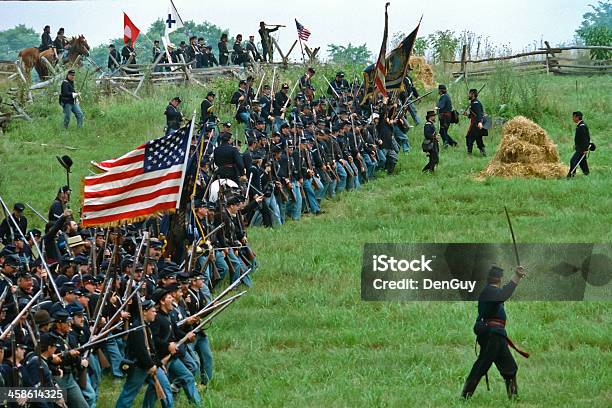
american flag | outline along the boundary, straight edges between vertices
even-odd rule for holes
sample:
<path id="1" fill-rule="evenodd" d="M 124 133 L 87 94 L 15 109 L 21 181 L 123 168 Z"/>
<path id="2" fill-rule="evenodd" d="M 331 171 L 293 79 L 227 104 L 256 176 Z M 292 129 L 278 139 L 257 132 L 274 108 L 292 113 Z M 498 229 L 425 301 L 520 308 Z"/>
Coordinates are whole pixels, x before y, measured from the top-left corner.
<path id="1" fill-rule="evenodd" d="M 82 211 L 82 226 L 106 226 L 129 222 L 157 213 L 178 208 L 191 144 L 192 132 L 183 128 L 166 136 L 152 140 L 142 145 L 118 158 L 92 164 L 99 169 L 102 173 L 83 178 L 84 189 Z"/>
<path id="2" fill-rule="evenodd" d="M 385 24 L 384 31 L 383 40 L 375 68 L 375 77 L 374 82 L 377 89 L 382 95 L 386 97 L 387 95 L 385 80 L 386 75 L 387 71 L 386 66 L 386 51 L 388 32 L 388 16 L 387 9 L 390 3 L 386 3 L 385 8 Z"/>
<path id="3" fill-rule="evenodd" d="M 311 34 L 309 30 L 301 24 L 295 18 L 295 21 L 297 29 L 299 39 L 306 42 Z"/>

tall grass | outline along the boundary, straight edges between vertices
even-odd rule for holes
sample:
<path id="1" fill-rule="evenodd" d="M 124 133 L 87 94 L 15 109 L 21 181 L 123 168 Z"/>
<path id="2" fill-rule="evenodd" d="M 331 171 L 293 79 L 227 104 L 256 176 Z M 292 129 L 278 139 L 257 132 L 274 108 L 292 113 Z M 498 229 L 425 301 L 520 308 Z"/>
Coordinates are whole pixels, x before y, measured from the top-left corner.
<path id="1" fill-rule="evenodd" d="M 380 176 L 359 191 L 342 194 L 337 201 L 323 203 L 326 214 L 289 223 L 278 229 L 251 229 L 249 237 L 261 266 L 254 277 L 255 287 L 208 329 L 215 358 L 215 378 L 205 391 L 206 406 L 354 406 L 443 407 L 464 406 L 457 396 L 474 358 L 471 326 L 476 313 L 474 304 L 454 302 L 402 303 L 362 302 L 360 296 L 361 253 L 364 242 L 510 242 L 502 207 L 506 205 L 512 212 L 515 231 L 520 242 L 609 242 L 612 238 L 610 204 L 612 170 L 608 126 L 612 89 L 610 78 L 579 78 L 579 94 L 575 95 L 575 79 L 543 76 L 534 76 L 541 96 L 540 124 L 549 132 L 566 162 L 573 148 L 572 111 L 578 107 L 584 112 L 598 149 L 591 157 L 592 175 L 571 180 L 474 179 L 490 159 L 465 155 L 464 147 L 441 151 L 440 166 L 432 176 L 419 172 L 427 159 L 416 149 L 400 158 L 398 175 L 391 177 Z M 185 112 L 197 107 L 206 89 L 156 88 L 144 100 L 135 102 L 120 96 L 85 101 L 86 124 L 83 130 L 62 130 L 59 108 L 55 103 L 35 108 L 48 115 L 31 123 L 14 122 L 10 133 L 0 138 L 0 193 L 10 203 L 19 199 L 46 211 L 65 175 L 53 156 L 65 150 L 24 144 L 23 140 L 76 146 L 73 180 L 87 174 L 87 161 L 111 158 L 160 133 L 164 123 L 162 112 L 168 99 L 178 93 L 185 98 Z M 612 386 L 610 342 L 612 321 L 609 302 L 508 302 L 510 336 L 533 354 L 529 360 L 519 360 L 519 405 L 534 407 L 609 407 Z M 490 393 L 482 383 L 469 405 L 474 407 L 517 406 L 506 402 L 503 381 L 492 367 Z M 486 109 L 493 112 L 500 103 L 496 82 L 489 82 L 481 97 Z M 104 382 L 98 407 L 112 407 L 120 389 L 109 381 Z M 465 84 L 448 84 L 457 108 L 467 102 Z M 535 113 L 520 110 L 518 84 L 503 115 Z M 492 153 L 499 142 L 500 128 L 495 128 L 485 142 Z M 461 143 L 466 130 L 466 120 L 449 131 Z M 418 147 L 423 135 L 420 126 L 409 133 L 411 144 Z M 421 113 L 436 101 L 431 95 L 419 107 Z M 220 83 L 228 93 L 234 85 Z M 176 406 L 187 406 L 183 395 Z M 475 81 L 468 86 L 478 88 L 483 83 Z"/>

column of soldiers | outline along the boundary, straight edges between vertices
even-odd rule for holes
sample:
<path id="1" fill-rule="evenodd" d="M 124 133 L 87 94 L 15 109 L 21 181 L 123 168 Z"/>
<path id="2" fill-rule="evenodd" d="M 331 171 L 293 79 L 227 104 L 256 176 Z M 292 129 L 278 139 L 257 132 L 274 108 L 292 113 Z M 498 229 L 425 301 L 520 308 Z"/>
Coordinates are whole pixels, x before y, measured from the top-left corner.
<path id="1" fill-rule="evenodd" d="M 0 380 L 3 386 L 56 388 L 63 390 L 63 400 L 45 403 L 39 406 L 96 407 L 102 376 L 106 375 L 123 383 L 116 407 L 131 407 L 140 389 L 145 386 L 144 404 L 149 407 L 159 399 L 164 406 L 171 407 L 182 389 L 189 404 L 200 406 L 202 401 L 198 384 L 208 384 L 213 377 L 213 357 L 206 324 L 228 299 L 220 299 L 241 286 L 248 288 L 253 284 L 249 274 L 256 266 L 255 255 L 248 245 L 245 216 L 256 203 L 249 203 L 241 190 L 225 186 L 214 198 L 200 190 L 210 188 L 205 182 L 189 206 L 187 225 L 171 221 L 170 215 L 152 217 L 140 222 L 113 228 L 82 228 L 73 218 L 69 206 L 71 190 L 67 185 L 60 188 L 45 217 L 36 211 L 45 226 L 44 231 L 28 228 L 24 205 L 17 202 L 9 213 L 2 200 L 5 218 L 0 225 L 0 238 L 4 245 L 0 253 Z M 177 249 L 172 249 L 171 230 L 180 224 L 184 235 Z"/>

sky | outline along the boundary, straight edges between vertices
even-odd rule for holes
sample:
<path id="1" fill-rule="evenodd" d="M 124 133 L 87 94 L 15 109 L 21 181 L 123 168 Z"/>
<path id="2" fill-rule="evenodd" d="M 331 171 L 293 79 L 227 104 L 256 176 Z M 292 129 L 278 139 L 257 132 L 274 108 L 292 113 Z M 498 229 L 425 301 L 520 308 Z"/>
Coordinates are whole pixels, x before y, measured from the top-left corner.
<path id="1" fill-rule="evenodd" d="M 419 35 L 424 36 L 439 30 L 450 30 L 460 33 L 467 30 L 489 37 L 489 41 L 498 45 L 508 45 L 516 52 L 547 39 L 553 45 L 573 42 L 575 28 L 579 26 L 591 0 L 479 0 L 459 1 L 455 0 L 419 1 L 393 0 L 389 8 L 389 36 L 399 31 L 409 34 L 423 14 Z M 351 43 L 355 45 L 366 44 L 369 50 L 377 55 L 381 43 L 384 24 L 384 0 L 309 0 L 304 2 L 288 0 L 231 0 L 226 2 L 199 0 L 173 0 L 183 20 L 199 22 L 206 20 L 230 31 L 230 36 L 241 32 L 244 37 L 257 33 L 259 21 L 264 20 L 270 24 L 283 24 L 288 27 L 279 30 L 277 39 L 285 53 L 297 37 L 294 18 L 298 19 L 312 34 L 307 44 L 312 48 L 319 46 L 325 51 L 330 43 L 344 45 Z M 41 32 L 44 25 L 50 24 L 53 37 L 60 26 L 65 27 L 67 35 L 84 34 L 91 47 L 122 36 L 124 10 L 141 30 L 146 31 L 152 22 L 167 14 L 169 0 L 91 0 L 87 1 L 0 1 L 0 31 L 22 24 Z M 296 57 L 300 54 L 298 49 L 291 56 Z"/>

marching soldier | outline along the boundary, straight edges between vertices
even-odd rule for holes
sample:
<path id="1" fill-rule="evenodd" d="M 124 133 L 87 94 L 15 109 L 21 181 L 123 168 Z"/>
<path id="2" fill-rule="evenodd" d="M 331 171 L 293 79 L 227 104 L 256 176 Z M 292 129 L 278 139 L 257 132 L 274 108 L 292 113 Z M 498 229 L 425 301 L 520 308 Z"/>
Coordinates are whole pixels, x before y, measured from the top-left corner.
<path id="1" fill-rule="evenodd" d="M 167 122 L 165 134 L 168 135 L 172 132 L 179 129 L 181 125 L 183 118 L 182 113 L 178 109 L 178 107 L 182 101 L 180 97 L 176 96 L 169 103 L 164 113 L 166 117 Z"/>
<path id="2" fill-rule="evenodd" d="M 273 104 L 273 108 L 272 115 L 274 118 L 274 131 L 280 131 L 280 127 L 285 121 L 285 117 L 286 109 L 292 104 L 291 100 L 288 95 L 289 87 L 288 83 L 283 83 L 280 91 L 278 91 L 274 97 Z"/>
<path id="3" fill-rule="evenodd" d="M 435 168 L 439 161 L 439 146 L 434 122 L 436 114 L 435 111 L 428 111 L 426 115 L 426 122 L 424 126 L 424 140 L 422 144 L 422 149 L 428 156 L 429 160 L 425 167 L 422 170 L 422 172 L 429 172 L 433 173 Z"/>
<path id="4" fill-rule="evenodd" d="M 466 113 L 470 119 L 470 123 L 466 137 L 467 154 L 468 152 L 471 156 L 474 142 L 475 142 L 482 156 L 486 156 L 485 146 L 483 142 L 483 135 L 489 134 L 483 127 L 484 109 L 478 98 L 478 89 L 469 89 L 468 99 L 470 100 L 469 114 Z"/>
<path id="5" fill-rule="evenodd" d="M 438 92 L 440 96 L 436 109 L 439 116 L 440 128 L 440 134 L 443 141 L 444 147 L 453 146 L 457 146 L 457 144 L 448 133 L 448 130 L 452 122 L 453 108 L 451 99 L 447 92 L 447 87 L 441 83 L 438 87 Z"/>
<path id="6" fill-rule="evenodd" d="M 482 377 L 486 375 L 490 367 L 494 362 L 505 382 L 508 398 L 512 399 L 518 397 L 516 375 L 518 367 L 510 351 L 509 346 L 513 348 L 523 356 L 528 357 L 528 354 L 519 350 L 508 337 L 505 328 L 507 318 L 503 303 L 510 298 L 520 281 L 525 275 L 524 269 L 519 265 L 510 280 L 507 284 L 501 287 L 503 269 L 492 265 L 488 273 L 487 285 L 479 295 L 478 306 L 478 315 L 474 329 L 480 349 L 479 355 L 470 372 L 463 388 L 462 395 L 466 399 L 472 396 Z"/>
<path id="7" fill-rule="evenodd" d="M 310 67 L 309 67 L 304 75 L 300 78 L 299 83 L 300 92 L 305 93 L 308 92 L 306 91 L 312 88 L 312 78 L 315 74 L 315 72 L 314 68 Z"/>
<path id="8" fill-rule="evenodd" d="M 335 98 L 342 95 L 345 92 L 349 90 L 349 85 L 348 80 L 344 79 L 345 75 L 343 71 L 338 71 L 335 78 L 331 83 L 327 90 L 327 94 L 332 96 Z"/>
<path id="9" fill-rule="evenodd" d="M 578 111 L 573 112 L 572 118 L 576 126 L 574 142 L 575 151 L 570 161 L 570 166 L 567 178 L 571 178 L 575 176 L 578 165 L 580 167 L 584 175 L 589 175 L 590 172 L 588 167 L 587 158 L 589 150 L 592 149 L 590 141 L 590 136 L 588 127 L 584 121 L 582 112 Z"/>
<path id="10" fill-rule="evenodd" d="M 142 329 L 131 332 L 128 336 L 126 349 L 127 355 L 133 363 L 128 370 L 127 377 L 116 403 L 116 408 L 127 408 L 132 407 L 135 399 L 142 385 L 147 384 L 144 400 L 144 406 L 154 406 L 156 399 L 155 389 L 162 388 L 165 399 L 162 405 L 169 407 L 173 406 L 173 396 L 168 378 L 156 353 L 155 343 L 151 330 L 151 325 L 156 319 L 157 311 L 153 300 L 144 300 L 141 305 L 144 322 L 138 317 L 132 324 L 133 328 L 145 324 Z"/>

